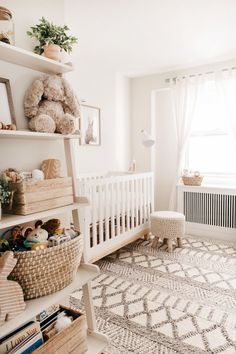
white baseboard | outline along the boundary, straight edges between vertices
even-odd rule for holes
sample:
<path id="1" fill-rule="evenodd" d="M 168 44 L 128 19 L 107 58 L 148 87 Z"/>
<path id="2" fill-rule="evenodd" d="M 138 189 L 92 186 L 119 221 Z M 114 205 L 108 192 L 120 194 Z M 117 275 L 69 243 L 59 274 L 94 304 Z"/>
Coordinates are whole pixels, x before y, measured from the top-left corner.
<path id="1" fill-rule="evenodd" d="M 202 224 L 192 223 L 186 222 L 186 234 L 187 234 L 200 237 L 206 237 L 212 239 L 216 239 L 226 241 L 235 242 L 236 244 L 236 229 L 232 229 L 220 227 L 206 225 Z"/>

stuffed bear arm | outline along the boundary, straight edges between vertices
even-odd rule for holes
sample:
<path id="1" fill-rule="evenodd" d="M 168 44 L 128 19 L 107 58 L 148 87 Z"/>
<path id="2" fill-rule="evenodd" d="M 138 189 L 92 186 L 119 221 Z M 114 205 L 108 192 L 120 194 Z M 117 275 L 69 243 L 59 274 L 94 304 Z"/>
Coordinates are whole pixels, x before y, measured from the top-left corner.
<path id="1" fill-rule="evenodd" d="M 39 106 L 39 102 L 41 101 L 44 91 L 44 83 L 43 78 L 39 78 L 33 82 L 31 86 L 27 89 L 24 100 L 24 108 L 25 116 L 29 118 L 32 118 L 36 116 L 38 112 Z"/>
<path id="2" fill-rule="evenodd" d="M 62 81 L 64 89 L 65 95 L 63 104 L 65 113 L 69 113 L 70 114 L 76 118 L 80 118 L 81 114 L 80 113 L 80 104 L 78 99 L 76 95 L 71 87 L 67 81 L 63 78 L 62 77 Z"/>

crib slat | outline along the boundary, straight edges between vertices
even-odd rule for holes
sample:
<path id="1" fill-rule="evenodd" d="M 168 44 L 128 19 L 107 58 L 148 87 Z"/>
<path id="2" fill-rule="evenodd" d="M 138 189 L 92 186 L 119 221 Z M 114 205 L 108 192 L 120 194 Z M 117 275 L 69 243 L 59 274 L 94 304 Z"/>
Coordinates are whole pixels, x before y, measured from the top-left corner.
<path id="1" fill-rule="evenodd" d="M 111 201 L 111 238 L 114 238 L 115 234 L 115 212 L 114 208 L 115 202 L 115 192 L 114 185 L 112 182 L 110 185 Z"/>
<path id="2" fill-rule="evenodd" d="M 144 189 L 143 188 L 144 196 L 144 223 L 146 223 L 147 219 L 147 177 L 145 176 L 143 181 L 143 185 Z"/>
<path id="3" fill-rule="evenodd" d="M 96 185 L 92 185 L 92 193 L 91 197 L 92 201 L 92 232 L 93 246 L 94 248 L 97 244 L 97 227 L 96 223 L 97 219 L 97 208 L 96 191 Z"/>
<path id="4" fill-rule="evenodd" d="M 104 208 L 102 195 L 103 191 L 103 186 L 104 185 L 100 184 L 98 186 L 98 199 L 99 211 L 98 209 L 99 217 L 99 234 L 98 236 L 99 244 L 103 243 L 103 222 L 104 216 L 103 218 L 104 212 Z"/>
<path id="5" fill-rule="evenodd" d="M 134 181 L 135 189 L 134 195 L 135 197 L 135 225 L 136 227 L 139 226 L 139 192 L 140 194 L 139 187 L 139 181 L 137 177 Z"/>
<path id="6" fill-rule="evenodd" d="M 147 177 L 147 218 L 149 221 L 150 215 L 150 201 L 151 203 L 150 194 L 151 190 L 150 185 L 150 179 L 151 178 Z"/>
<path id="7" fill-rule="evenodd" d="M 135 212 L 134 208 L 135 210 L 134 201 L 135 197 L 134 192 L 134 181 L 132 178 L 131 183 L 131 228 L 134 228 L 134 220 L 135 216 Z"/>
<path id="8" fill-rule="evenodd" d="M 108 241 L 110 237 L 109 219 L 109 209 L 110 205 L 109 194 L 109 186 L 107 182 L 105 184 L 105 194 L 104 198 L 105 210 L 105 241 Z"/>
<path id="9" fill-rule="evenodd" d="M 143 223 L 143 178 L 142 176 L 139 180 L 139 189 L 140 193 L 139 198 L 139 204 L 140 220 L 140 225 L 144 224 Z"/>
<path id="10" fill-rule="evenodd" d="M 125 182 L 126 186 L 126 198 L 127 206 L 126 217 L 127 227 L 127 231 L 131 230 L 130 229 L 130 215 L 131 217 L 130 210 L 130 200 L 131 196 L 130 185 L 131 185 L 129 180 Z"/>
<path id="11" fill-rule="evenodd" d="M 118 181 L 117 180 L 116 187 L 116 200 L 117 206 L 116 210 L 117 208 L 116 217 L 117 229 L 117 233 L 115 234 L 120 235 L 121 229 L 120 225 L 121 209 L 121 183 Z"/>
<path id="12" fill-rule="evenodd" d="M 126 201 L 125 197 L 126 199 L 125 186 L 125 182 L 124 179 L 121 183 L 121 189 L 122 205 L 122 231 L 124 234 L 125 230 L 125 205 Z"/>

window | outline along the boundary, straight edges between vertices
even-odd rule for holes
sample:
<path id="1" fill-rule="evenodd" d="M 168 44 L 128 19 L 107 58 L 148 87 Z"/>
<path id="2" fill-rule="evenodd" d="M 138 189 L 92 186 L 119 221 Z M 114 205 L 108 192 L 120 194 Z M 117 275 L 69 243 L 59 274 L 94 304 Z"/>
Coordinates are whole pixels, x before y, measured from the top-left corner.
<path id="1" fill-rule="evenodd" d="M 235 150 L 235 144 L 229 132 L 226 116 L 227 112 L 219 98 L 216 86 L 214 81 L 210 81 L 205 83 L 203 88 L 200 93 L 198 102 L 196 108 L 196 112 L 193 123 L 192 132 L 189 141 L 186 154 L 185 167 L 186 168 L 193 171 L 197 170 L 206 175 L 236 175 Z"/>

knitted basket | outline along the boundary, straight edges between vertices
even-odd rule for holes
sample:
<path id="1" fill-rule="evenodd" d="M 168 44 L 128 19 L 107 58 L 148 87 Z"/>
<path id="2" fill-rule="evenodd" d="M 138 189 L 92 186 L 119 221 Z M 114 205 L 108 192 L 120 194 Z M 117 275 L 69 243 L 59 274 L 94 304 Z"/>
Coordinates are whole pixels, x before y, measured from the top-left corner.
<path id="1" fill-rule="evenodd" d="M 202 180 L 203 180 L 203 176 L 182 176 L 182 180 L 185 186 L 186 185 L 197 186 L 201 186 Z"/>
<path id="2" fill-rule="evenodd" d="M 74 239 L 56 246 L 41 250 L 21 252 L 15 252 L 14 255 L 18 261 L 9 278 L 18 282 L 21 286 L 23 290 L 25 300 L 36 298 L 56 292 L 66 287 L 73 281 L 82 257 L 83 247 L 83 237 L 80 235 Z"/>

